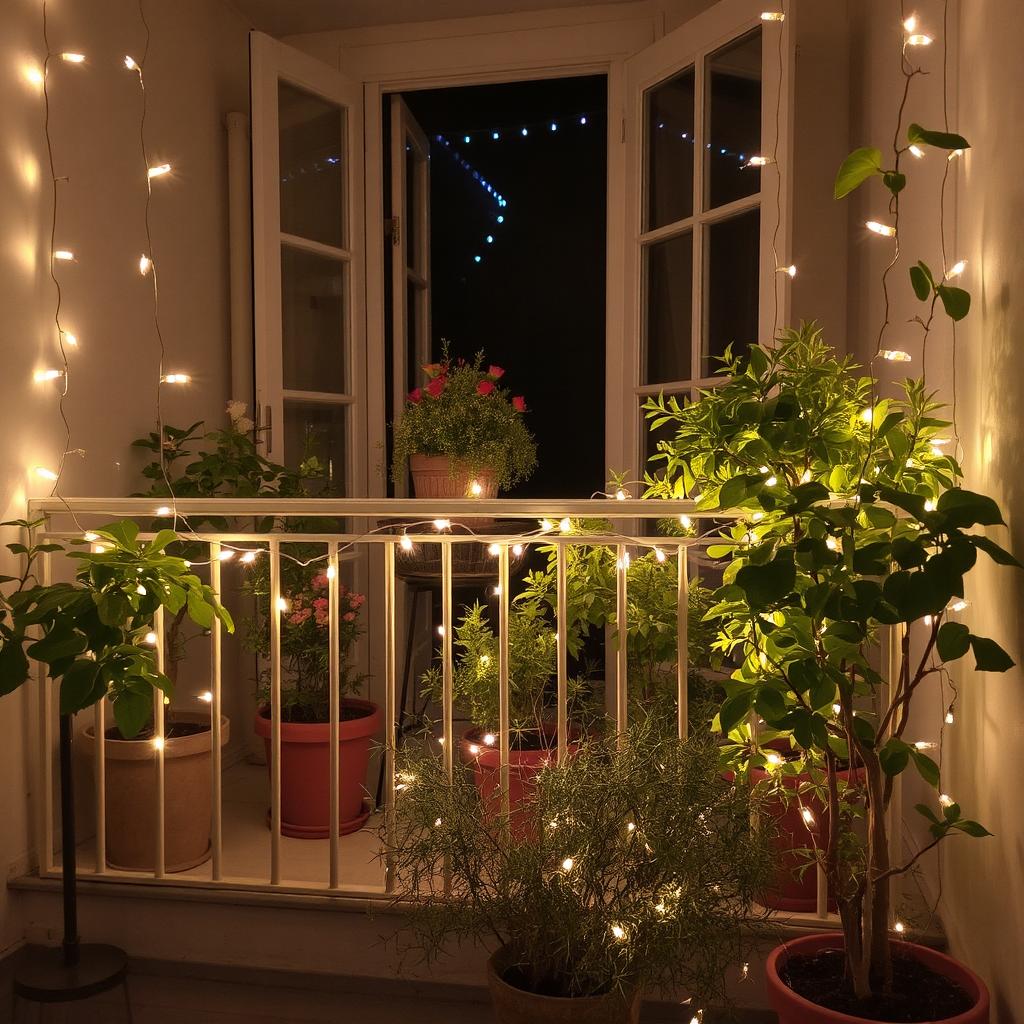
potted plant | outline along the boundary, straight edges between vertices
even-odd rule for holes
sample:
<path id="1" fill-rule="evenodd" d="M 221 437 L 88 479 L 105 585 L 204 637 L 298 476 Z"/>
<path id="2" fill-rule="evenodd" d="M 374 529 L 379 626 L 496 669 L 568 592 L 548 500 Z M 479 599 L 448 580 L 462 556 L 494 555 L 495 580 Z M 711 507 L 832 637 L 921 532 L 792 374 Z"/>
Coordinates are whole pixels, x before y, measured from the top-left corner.
<path id="1" fill-rule="evenodd" d="M 1006 671 L 1014 662 L 993 639 L 976 635 L 964 621 L 964 578 L 980 553 L 1008 566 L 1018 562 L 977 527 L 1000 526 L 1003 518 L 991 498 L 959 488 L 960 467 L 941 442 L 947 425 L 922 383 L 907 379 L 895 399 L 873 398 L 875 382 L 846 359 L 837 359 L 812 325 L 784 334 L 775 348 L 753 346 L 745 358 L 726 356 L 727 379 L 692 405 L 654 400 L 648 410 L 655 423 L 675 422 L 676 438 L 659 446 L 660 473 L 648 477 L 652 495 L 699 492 L 698 508 L 739 510 L 743 515 L 708 553 L 728 559 L 712 616 L 719 626 L 718 646 L 739 660 L 716 720 L 736 770 L 767 773 L 781 799 L 797 802 L 811 864 L 821 864 L 839 910 L 843 933 L 801 939 L 778 948 L 768 964 L 770 996 L 783 1022 L 887 1020 L 909 1001 L 917 1007 L 915 1021 L 987 1021 L 988 998 L 982 983 L 963 966 L 914 944 L 893 942 L 890 885 L 928 850 L 952 836 L 982 837 L 989 834 L 942 791 L 940 768 L 907 731 L 913 699 L 970 651 L 978 671 Z M 893 861 L 887 819 L 897 776 L 912 766 L 936 796 L 917 807 L 932 834 L 929 842 L 904 861 Z M 890 672 L 881 659 L 880 638 L 885 626 L 899 629 L 899 654 Z M 765 731 L 750 733 L 750 715 L 763 719 Z"/>
<path id="2" fill-rule="evenodd" d="M 509 617 L 509 692 L 510 806 L 517 808 L 531 790 L 538 770 L 549 761 L 557 743 L 557 661 L 556 630 L 537 608 L 514 606 Z M 472 767 L 478 790 L 491 812 L 500 810 L 500 773 L 499 664 L 498 641 L 483 604 L 476 603 L 464 611 L 454 630 L 453 705 L 464 710 L 473 724 L 461 735 L 459 748 L 462 761 Z M 594 685 L 584 674 L 574 673 L 568 680 L 568 711 L 572 749 L 594 718 Z M 424 693 L 440 701 L 443 677 L 436 664 L 423 676 Z"/>
<path id="3" fill-rule="evenodd" d="M 499 382 L 506 371 L 495 364 L 483 370 L 483 352 L 477 354 L 473 361 L 450 360 L 446 344 L 440 362 L 423 367 L 428 382 L 409 393 L 401 419 L 394 425 L 392 474 L 396 484 L 404 478 L 407 466 L 412 472 L 415 496 L 423 498 L 495 497 L 500 489 L 507 489 L 528 478 L 536 465 L 536 444 L 523 419 L 527 408 L 523 396 L 512 396 Z"/>
<path id="4" fill-rule="evenodd" d="M 209 629 L 216 615 L 231 632 L 233 621 L 209 586 L 202 583 L 185 560 L 166 553 L 179 537 L 166 529 L 149 542 L 138 540 L 139 527 L 128 519 L 89 532 L 85 540 L 71 543 L 90 544 L 92 549 L 67 552 L 79 562 L 73 581 L 43 586 L 34 583 L 34 561 L 41 552 L 62 550 L 60 544 L 7 545 L 26 559 L 25 570 L 14 589 L 0 599 L 0 694 L 8 692 L 28 678 L 28 656 L 47 665 L 49 678 L 60 681 L 60 714 L 69 716 L 105 698 L 111 702 L 114 724 L 106 733 L 105 808 L 107 860 L 111 867 L 132 870 L 154 869 L 155 794 L 153 711 L 154 691 L 159 691 L 168 703 L 174 694 L 172 681 L 158 669 L 152 621 L 158 608 L 173 616 L 181 610 L 198 626 Z M 211 729 L 209 717 L 170 711 L 165 719 L 163 745 L 165 768 L 165 866 L 168 871 L 183 870 L 205 860 L 210 854 L 211 787 L 210 782 Z M 90 726 L 85 731 L 87 746 L 96 741 Z M 11 523 L 33 531 L 42 523 Z M 225 719 L 221 736 L 228 738 Z M 38 640 L 29 634 L 41 630 Z"/>
<path id="5" fill-rule="evenodd" d="M 330 833 L 330 800 L 331 748 L 329 623 L 328 618 L 330 581 L 317 562 L 308 563 L 308 558 L 282 557 L 282 593 L 285 606 L 281 614 L 281 830 L 284 835 L 299 838 L 326 838 Z M 339 804 L 337 810 L 340 835 L 357 831 L 372 811 L 365 798 L 365 783 L 372 741 L 382 723 L 378 705 L 352 695 L 364 681 L 352 664 L 352 650 L 361 631 L 358 620 L 366 598 L 338 581 L 339 677 Z M 257 613 L 249 624 L 246 641 L 251 650 L 266 660 L 271 652 L 269 567 L 255 561 L 245 587 L 257 600 Z M 272 764 L 269 668 L 261 673 L 260 702 L 255 719 L 255 732 L 265 740 L 268 765 Z"/>
<path id="6" fill-rule="evenodd" d="M 694 1011 L 722 996 L 725 971 L 742 963 L 755 936 L 749 927 L 754 899 L 769 870 L 768 848 L 758 827 L 752 827 L 750 791 L 722 780 L 714 745 L 703 738 L 684 743 L 648 728 L 635 728 L 618 740 L 582 742 L 574 757 L 545 766 L 521 812 L 527 827 L 520 831 L 489 815 L 465 775 L 449 780 L 439 758 L 422 753 L 403 764 L 393 819 L 381 832 L 386 853 L 394 863 L 395 899 L 411 906 L 408 941 L 431 961 L 443 952 L 450 937 L 479 942 L 492 950 L 486 973 L 499 1024 L 562 1022 L 638 1022 L 641 996 L 659 991 L 690 996 Z"/>

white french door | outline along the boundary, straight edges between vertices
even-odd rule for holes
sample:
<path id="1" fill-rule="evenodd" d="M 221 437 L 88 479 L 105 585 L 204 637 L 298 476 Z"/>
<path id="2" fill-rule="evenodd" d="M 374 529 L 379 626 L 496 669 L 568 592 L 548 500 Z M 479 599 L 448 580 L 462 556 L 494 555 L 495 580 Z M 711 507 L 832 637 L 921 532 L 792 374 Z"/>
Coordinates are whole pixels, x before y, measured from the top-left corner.
<path id="1" fill-rule="evenodd" d="M 367 485 L 362 87 L 334 69 L 262 33 L 251 34 L 254 313 L 257 419 L 268 457 L 295 469 L 308 457 L 317 458 L 329 480 L 330 492 L 341 495 L 365 494 Z"/>
<path id="2" fill-rule="evenodd" d="M 789 294 L 777 272 L 780 263 L 789 264 L 787 206 L 791 14 L 782 22 L 761 20 L 765 0 L 724 0 L 625 61 L 625 157 L 624 342 L 615 370 L 620 374 L 623 412 L 620 439 L 623 464 L 642 472 L 659 439 L 648 431 L 640 407 L 651 394 L 693 395 L 697 388 L 713 384 L 718 358 L 730 344 L 738 350 L 755 341 L 766 342 L 786 321 Z"/>

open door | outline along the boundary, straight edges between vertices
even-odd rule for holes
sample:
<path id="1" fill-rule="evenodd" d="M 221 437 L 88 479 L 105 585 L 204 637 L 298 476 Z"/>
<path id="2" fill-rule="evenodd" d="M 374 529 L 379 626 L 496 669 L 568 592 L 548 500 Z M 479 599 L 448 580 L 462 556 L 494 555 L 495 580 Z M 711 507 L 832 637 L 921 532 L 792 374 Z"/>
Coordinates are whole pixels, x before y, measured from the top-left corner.
<path id="1" fill-rule="evenodd" d="M 693 395 L 697 388 L 713 385 L 720 357 L 729 343 L 739 350 L 752 341 L 768 342 L 787 317 L 788 291 L 777 270 L 789 262 L 788 200 L 792 15 L 796 2 L 789 3 L 784 21 L 761 19 L 765 0 L 724 0 L 625 61 L 626 223 L 624 299 L 626 335 L 620 367 L 609 361 L 609 373 L 622 373 L 622 464 L 642 472 L 659 439 L 648 432 L 640 407 L 650 395 Z"/>
<path id="2" fill-rule="evenodd" d="M 268 457 L 295 469 L 309 451 L 326 465 L 332 492 L 339 495 L 367 494 L 362 113 L 362 87 L 330 67 L 261 33 L 251 34 L 253 196 L 254 317 L 257 419 Z"/>
<path id="3" fill-rule="evenodd" d="M 390 97 L 391 238 L 393 407 L 395 418 L 400 416 L 406 394 L 420 381 L 420 366 L 430 361 L 431 345 L 430 312 L 430 181 L 428 140 L 403 99 L 397 94 Z M 396 495 L 405 494 L 405 480 L 396 485 Z"/>

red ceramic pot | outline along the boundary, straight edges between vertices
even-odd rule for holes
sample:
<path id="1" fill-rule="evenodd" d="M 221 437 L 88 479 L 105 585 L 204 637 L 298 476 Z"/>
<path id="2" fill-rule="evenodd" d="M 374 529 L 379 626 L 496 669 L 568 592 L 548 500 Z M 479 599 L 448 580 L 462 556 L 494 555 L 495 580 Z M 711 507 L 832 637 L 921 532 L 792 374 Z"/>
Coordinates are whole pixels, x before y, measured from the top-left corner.
<path id="1" fill-rule="evenodd" d="M 781 980 L 780 973 L 789 957 L 799 955 L 813 955 L 826 949 L 843 949 L 844 941 L 842 934 L 837 932 L 807 936 L 778 946 L 770 953 L 766 965 L 766 978 L 769 1001 L 779 1016 L 779 1024 L 865 1024 L 865 1018 L 857 1017 L 824 1008 L 800 996 Z M 902 954 L 913 956 L 927 967 L 956 983 L 975 1001 L 973 1007 L 964 1013 L 927 1024 L 986 1024 L 989 1020 L 989 993 L 981 979 L 968 968 L 952 958 L 930 948 L 912 943 L 894 941 L 892 946 Z"/>
<path id="2" fill-rule="evenodd" d="M 281 722 L 281 830 L 283 835 L 296 838 L 321 839 L 330 835 L 330 723 L 293 723 Z M 362 716 L 339 721 L 339 798 L 338 802 L 339 834 L 345 835 L 362 828 L 372 809 L 366 794 L 365 783 L 372 740 L 379 730 L 382 716 L 378 706 L 366 700 L 343 698 L 342 708 L 363 712 Z M 262 706 L 256 714 L 255 732 L 265 740 L 268 768 L 271 763 L 271 725 L 268 708 Z"/>

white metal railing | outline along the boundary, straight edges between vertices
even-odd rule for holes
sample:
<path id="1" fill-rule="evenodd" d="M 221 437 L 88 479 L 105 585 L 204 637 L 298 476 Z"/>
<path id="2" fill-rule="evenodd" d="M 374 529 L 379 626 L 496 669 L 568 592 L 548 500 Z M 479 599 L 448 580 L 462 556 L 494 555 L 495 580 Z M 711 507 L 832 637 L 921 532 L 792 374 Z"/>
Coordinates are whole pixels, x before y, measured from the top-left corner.
<path id="1" fill-rule="evenodd" d="M 95 860 L 93 872 L 80 871 L 83 878 L 277 893 L 385 897 L 392 891 L 392 864 L 383 863 L 379 884 L 353 884 L 343 881 L 338 815 L 331 812 L 324 879 L 318 883 L 288 881 L 283 875 L 281 817 L 281 545 L 323 544 L 328 578 L 328 634 L 330 673 L 330 809 L 338 808 L 340 783 L 339 724 L 339 588 L 342 553 L 352 549 L 383 548 L 383 579 L 379 581 L 384 701 L 383 775 L 385 828 L 392 826 L 396 790 L 398 583 L 396 549 L 406 543 L 441 545 L 442 685 L 442 756 L 449 776 L 454 772 L 453 661 L 454 608 L 452 556 L 455 545 L 482 542 L 497 546 L 499 769 L 501 800 L 507 813 L 509 797 L 509 670 L 510 548 L 514 545 L 556 545 L 557 758 L 566 756 L 568 745 L 567 553 L 571 545 L 607 546 L 616 551 L 616 610 L 614 673 L 614 721 L 620 733 L 628 719 L 627 574 L 629 551 L 657 548 L 677 561 L 677 640 L 676 681 L 679 736 L 687 734 L 689 552 L 704 548 L 706 537 L 648 537 L 636 532 L 636 522 L 684 514 L 694 521 L 734 518 L 728 514 L 698 511 L 690 501 L 595 500 L 275 499 L 185 499 L 173 503 L 181 538 L 208 545 L 210 585 L 221 596 L 223 548 L 259 544 L 269 558 L 270 672 L 270 788 L 269 871 L 266 880 L 233 876 L 225 872 L 221 740 L 223 697 L 223 635 L 219 618 L 210 629 L 211 793 L 211 855 L 209 872 L 167 875 L 165 860 L 164 702 L 155 692 L 153 758 L 156 783 L 155 865 L 151 873 L 119 871 L 106 866 L 104 701 L 94 705 Z M 154 499 L 53 498 L 30 501 L 30 518 L 47 517 L 38 539 L 57 542 L 81 537 L 84 530 L 126 517 L 143 524 L 156 516 Z M 52 770 L 55 720 L 51 685 L 41 665 L 37 677 L 41 738 L 38 768 L 39 790 L 46 804 L 37 816 L 40 875 L 46 878 L 61 875 L 54 857 Z M 212 517 L 273 517 L 277 528 L 268 532 L 189 530 L 188 520 Z M 562 517 L 608 519 L 614 527 L 607 535 L 577 534 L 537 528 L 541 518 L 556 524 Z M 458 524 L 459 517 L 523 522 L 526 532 L 476 534 Z M 280 527 L 296 519 L 339 519 L 355 525 L 350 533 L 297 531 Z M 816 917 L 828 920 L 826 881 L 819 866 Z M 156 652 L 163 669 L 166 629 L 162 611 L 155 616 Z M 40 581 L 52 580 L 54 556 L 41 555 Z M 408 521 L 405 526 L 377 527 L 377 519 Z M 434 520 L 452 520 L 453 529 L 438 529 Z"/>

